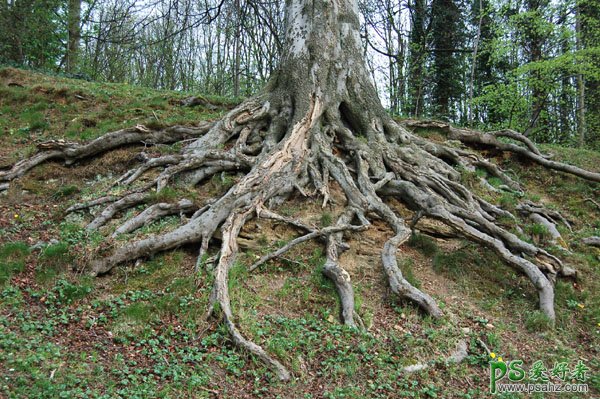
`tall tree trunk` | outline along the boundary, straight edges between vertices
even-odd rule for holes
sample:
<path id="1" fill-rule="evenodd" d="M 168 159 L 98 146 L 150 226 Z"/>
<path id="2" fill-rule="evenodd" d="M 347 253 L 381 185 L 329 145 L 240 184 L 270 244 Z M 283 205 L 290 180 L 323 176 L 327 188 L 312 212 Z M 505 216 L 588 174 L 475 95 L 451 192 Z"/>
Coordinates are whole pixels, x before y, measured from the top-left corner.
<path id="1" fill-rule="evenodd" d="M 81 0 L 68 0 L 68 44 L 66 62 L 66 72 L 72 73 L 76 70 L 79 54 L 79 46 L 81 35 Z"/>
<path id="2" fill-rule="evenodd" d="M 235 0 L 234 6 L 235 24 L 234 51 L 233 58 L 234 56 L 233 65 L 234 63 L 233 73 L 233 93 L 234 97 L 238 97 L 240 94 L 240 77 L 241 69 L 240 71 L 241 55 L 241 37 L 240 39 L 242 22 L 241 17 L 242 17 L 241 13 L 240 0 Z"/>
<path id="3" fill-rule="evenodd" d="M 585 145 L 586 132 L 585 115 L 585 81 L 582 73 L 578 73 L 576 77 L 577 89 L 577 129 L 578 143 L 581 148 Z M 576 8 L 576 50 L 579 51 L 584 47 L 582 45 L 581 12 L 579 5 Z"/>
<path id="4" fill-rule="evenodd" d="M 483 0 L 479 0 L 478 8 L 479 14 L 476 36 L 474 40 L 472 57 L 471 64 L 471 68 L 469 84 L 468 114 L 468 121 L 469 125 L 472 125 L 473 119 L 473 106 L 474 84 L 477 67 L 477 61 L 478 49 L 481 36 L 482 24 L 485 11 L 483 7 Z"/>
<path id="5" fill-rule="evenodd" d="M 529 53 L 529 62 L 534 63 L 543 60 L 543 46 L 547 39 L 544 34 L 543 25 L 545 21 L 542 12 L 549 4 L 548 0 L 526 0 L 527 11 L 531 14 L 532 19 L 525 28 L 526 43 Z M 527 135 L 534 131 L 539 127 L 544 125 L 543 112 L 546 106 L 546 102 L 547 92 L 543 86 L 545 78 L 537 68 L 532 73 L 530 79 L 531 101 L 531 107 L 529 127 L 525 133 Z"/>
<path id="6" fill-rule="evenodd" d="M 595 147 L 600 147 L 600 79 L 598 76 L 598 70 L 600 63 L 600 57 L 597 52 L 589 51 L 586 62 L 593 67 L 586 75 L 578 74 L 578 112 L 580 125 L 579 136 L 579 141 L 581 145 L 586 144 Z M 592 0 L 578 0 L 577 5 L 577 13 L 576 20 L 578 33 L 577 37 L 579 41 L 578 49 L 585 50 L 592 50 L 600 47 L 600 2 Z"/>
<path id="7" fill-rule="evenodd" d="M 460 45 L 460 17 L 459 8 L 455 0 L 433 0 L 431 22 L 432 28 L 433 72 L 433 96 L 434 114 L 446 120 L 452 120 L 454 112 L 451 108 L 451 103 L 460 96 L 461 87 L 458 82 L 461 74 L 458 65 L 458 61 L 455 54 L 457 49 Z"/>
<path id="8" fill-rule="evenodd" d="M 417 118 L 422 115 L 423 105 L 424 70 L 426 50 L 426 32 L 425 23 L 427 16 L 425 0 L 413 0 L 414 4 L 409 1 L 408 5 L 411 19 L 411 28 L 409 46 L 409 72 L 408 89 L 409 107 L 408 114 Z"/>

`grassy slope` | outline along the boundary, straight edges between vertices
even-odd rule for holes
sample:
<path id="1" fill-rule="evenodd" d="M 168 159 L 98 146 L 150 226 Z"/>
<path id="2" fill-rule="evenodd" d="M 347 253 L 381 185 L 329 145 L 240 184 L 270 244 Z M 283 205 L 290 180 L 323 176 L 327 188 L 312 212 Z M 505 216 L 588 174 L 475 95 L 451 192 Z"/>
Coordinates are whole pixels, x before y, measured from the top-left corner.
<path id="1" fill-rule="evenodd" d="M 232 348 L 223 329 L 203 320 L 211 280 L 205 272 L 193 277 L 194 248 L 183 248 L 119 270 L 109 276 L 91 280 L 74 271 L 102 247 L 102 233 L 87 234 L 81 229 L 90 214 L 64 217 L 63 210 L 71 203 L 100 195 L 114 177 L 132 165 L 138 148 L 118 150 L 79 167 L 68 168 L 55 164 L 42 166 L 21 179 L 0 202 L 0 397 L 38 398 L 75 397 L 135 398 L 172 397 L 247 397 L 318 398 L 407 397 L 488 398 L 488 358 L 478 339 L 507 360 L 521 358 L 527 366 L 540 359 L 549 367 L 560 360 L 574 364 L 581 358 L 590 369 L 592 393 L 600 395 L 600 251 L 577 245 L 577 238 L 600 233 L 599 210 L 584 199 L 598 197 L 599 187 L 532 165 L 523 165 L 510 158 L 498 159 L 529 188 L 528 198 L 553 206 L 574 221 L 573 232 L 562 230 L 572 253 L 560 255 L 582 272 L 579 282 L 559 281 L 556 291 L 557 328 L 551 331 L 535 308 L 536 293 L 525 279 L 505 267 L 490 252 L 461 241 L 417 238 L 404 248 L 404 274 L 438 299 L 449 316 L 438 322 L 423 317 L 413 306 L 394 300 L 382 277 L 377 253 L 389 231 L 377 224 L 366 235 L 350 237 L 354 249 L 342 258 L 354 279 L 360 313 L 369 327 L 369 333 L 357 333 L 337 324 L 338 304 L 333 286 L 318 271 L 324 260 L 319 246 L 308 244 L 249 276 L 243 265 L 290 239 L 294 232 L 259 220 L 245 231 L 250 248 L 233 271 L 231 285 L 233 305 L 243 331 L 292 368 L 295 379 L 290 385 L 280 385 L 258 361 Z M 172 103 L 183 94 L 56 78 L 9 69 L 0 71 L 0 167 L 32 152 L 36 141 L 48 138 L 90 139 L 105 132 L 139 123 L 187 123 L 218 116 L 214 111 L 182 109 Z M 325 210 L 296 198 L 279 211 L 326 225 L 336 216 L 336 208 Z M 543 147 L 565 161 L 600 171 L 600 153 L 555 147 Z M 459 339 L 468 338 L 470 355 L 462 365 L 447 365 L 444 361 Z M 410 375 L 398 373 L 400 367 L 424 360 L 435 360 L 435 367 Z M 123 239 L 167 229 L 178 223 L 177 218 L 168 218 Z M 236 176 L 226 176 L 208 182 L 201 191 L 216 192 L 226 189 Z M 518 199 L 510 194 L 486 196 L 510 209 Z M 544 232 L 536 226 L 527 226 L 531 239 L 544 241 Z M 39 242 L 53 243 L 38 250 L 30 247 Z M 174 151 L 169 146 L 146 151 Z"/>

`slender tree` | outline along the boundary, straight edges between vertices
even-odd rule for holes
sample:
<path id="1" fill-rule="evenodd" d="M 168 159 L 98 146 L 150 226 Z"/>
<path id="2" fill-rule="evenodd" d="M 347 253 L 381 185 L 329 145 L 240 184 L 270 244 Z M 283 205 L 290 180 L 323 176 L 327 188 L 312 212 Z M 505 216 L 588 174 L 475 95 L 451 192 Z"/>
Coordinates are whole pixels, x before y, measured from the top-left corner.
<path id="1" fill-rule="evenodd" d="M 589 66 L 587 73 L 578 73 L 578 104 L 579 126 L 579 144 L 600 146 L 600 5 L 597 1 L 587 0 L 578 0 L 577 5 L 577 34 L 579 49 L 583 54 L 585 65 Z"/>
<path id="2" fill-rule="evenodd" d="M 454 110 L 452 108 L 452 102 L 458 100 L 464 90 L 462 85 L 458 53 L 460 53 L 463 42 L 461 15 L 460 9 L 455 0 L 432 0 L 431 31 L 433 59 L 433 75 L 432 104 L 434 109 L 433 113 L 439 117 L 448 120 L 453 119 Z"/>
<path id="3" fill-rule="evenodd" d="M 68 45 L 67 49 L 65 70 L 70 73 L 74 72 L 77 66 L 79 55 L 79 50 L 81 35 L 81 0 L 68 0 Z"/>
<path id="4" fill-rule="evenodd" d="M 411 24 L 409 47 L 409 74 L 408 89 L 409 115 L 419 117 L 423 114 L 425 81 L 425 63 L 427 56 L 427 25 L 428 15 L 426 5 L 426 0 L 409 0 L 408 5 Z"/>

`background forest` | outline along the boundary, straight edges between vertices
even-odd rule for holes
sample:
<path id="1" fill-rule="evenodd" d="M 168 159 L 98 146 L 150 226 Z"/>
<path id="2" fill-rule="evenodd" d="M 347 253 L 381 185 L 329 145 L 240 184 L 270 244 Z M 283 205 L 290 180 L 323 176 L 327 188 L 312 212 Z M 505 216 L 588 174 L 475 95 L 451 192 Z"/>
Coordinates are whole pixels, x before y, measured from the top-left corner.
<path id="1" fill-rule="evenodd" d="M 540 366 L 547 368 L 549 384 L 579 384 L 566 398 L 600 397 L 600 19 L 599 0 L 360 0 L 360 25 L 353 0 L 6 0 L 0 4 L 0 399 L 99 398 L 301 398 L 308 399 L 417 398 L 490 398 L 492 364 L 517 361 L 529 372 L 523 383 L 541 385 Z M 494 397 L 538 399 L 561 397 L 543 392 L 521 394 L 507 391 Z"/>
<path id="2" fill-rule="evenodd" d="M 380 97 L 394 115 L 416 118 L 434 118 L 484 129 L 513 128 L 538 141 L 600 148 L 600 4 L 594 0 L 366 0 L 361 2 L 364 48 Z M 209 95 L 246 97 L 258 91 L 276 68 L 281 50 L 284 1 L 153 0 L 144 2 L 129 0 L 10 0 L 0 4 L 0 64 L 50 71 L 96 81 L 125 83 L 153 88 L 200 92 Z"/>

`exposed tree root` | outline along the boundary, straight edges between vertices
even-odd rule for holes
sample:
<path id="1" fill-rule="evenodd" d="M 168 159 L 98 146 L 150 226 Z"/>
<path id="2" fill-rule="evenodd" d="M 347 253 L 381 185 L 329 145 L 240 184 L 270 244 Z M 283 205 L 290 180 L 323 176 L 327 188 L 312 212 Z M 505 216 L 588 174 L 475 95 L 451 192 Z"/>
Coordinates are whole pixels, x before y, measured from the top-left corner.
<path id="1" fill-rule="evenodd" d="M 10 170 L 0 172 L 0 182 L 9 182 L 23 175 L 34 167 L 50 160 L 63 160 L 67 166 L 76 162 L 110 150 L 129 145 L 141 143 L 148 145 L 171 143 L 202 136 L 210 128 L 211 123 L 203 122 L 197 127 L 174 126 L 159 130 L 150 130 L 142 125 L 109 133 L 86 144 L 82 144 L 57 140 L 45 142 L 38 144 L 39 153 L 27 159 L 17 162 Z"/>
<path id="2" fill-rule="evenodd" d="M 462 171 L 483 168 L 491 175 L 501 179 L 506 190 L 522 192 L 520 185 L 498 166 L 474 152 L 455 148 L 450 144 L 432 142 L 410 133 L 391 119 L 382 108 L 360 59 L 359 22 L 351 2 L 332 2 L 312 2 L 315 39 L 303 49 L 290 45 L 290 56 L 263 93 L 239 104 L 219 121 L 194 128 L 172 127 L 153 132 L 142 126 L 106 134 L 88 144 L 54 142 L 38 145 L 40 152 L 0 173 L 0 189 L 38 165 L 49 160 L 61 160 L 70 164 L 122 146 L 176 142 L 196 138 L 179 153 L 150 158 L 142 155 L 142 163 L 116 180 L 120 192 L 68 208 L 69 213 L 104 206 L 86 228 L 94 231 L 134 207 L 148 202 L 168 186 L 202 190 L 204 181 L 225 171 L 235 175 L 229 188 L 210 199 L 200 208 L 182 197 L 178 203 L 155 203 L 128 220 L 120 221 L 112 236 L 127 233 L 166 215 L 194 213 L 172 230 L 123 244 L 91 262 L 90 273 L 95 276 L 110 272 L 115 266 L 187 244 L 199 246 L 197 268 L 206 263 L 213 238 L 221 241 L 214 269 L 209 269 L 215 276 L 209 312 L 227 327 L 234 344 L 263 360 L 283 381 L 291 377 L 284 365 L 242 334 L 235 321 L 228 288 L 229 272 L 239 253 L 238 238 L 243 225 L 252 217 L 269 218 L 301 230 L 304 234 L 250 266 L 251 271 L 302 242 L 316 238 L 324 240 L 326 259 L 323 273 L 334 282 L 341 300 L 341 319 L 347 326 L 362 326 L 355 309 L 352 279 L 339 257 L 348 247 L 343 238 L 346 231 L 361 232 L 376 219 L 384 222 L 392 231 L 381 252 L 382 268 L 395 295 L 413 302 L 434 318 L 443 316 L 433 297 L 411 285 L 402 275 L 396 256 L 420 218 L 439 220 L 446 228 L 428 227 L 431 234 L 447 235 L 449 231 L 492 249 L 507 265 L 526 275 L 538 293 L 540 310 L 554 322 L 554 283 L 557 277 L 574 276 L 576 272 L 542 248 L 524 241 L 505 227 L 506 218 L 517 224 L 518 217 L 471 192 L 463 182 Z M 446 129 L 449 139 L 516 153 L 544 166 L 599 183 L 600 175 L 547 159 L 527 138 L 511 130 L 485 134 L 433 122 L 404 122 L 413 127 L 434 127 Z M 273 210 L 295 193 L 325 205 L 334 203 L 338 219 L 334 226 L 318 229 L 303 220 L 281 216 Z M 520 214 L 554 226 L 560 222 L 569 228 L 569 222 L 557 213 L 529 202 L 519 206 Z M 411 224 L 404 220 L 387 199 L 393 197 L 415 212 Z M 290 33 L 307 31 L 301 10 L 292 15 Z M 459 362 L 467 354 L 461 345 L 452 359 Z M 503 142 L 497 137 L 506 137 L 520 144 Z"/>
<path id="3" fill-rule="evenodd" d="M 228 273 L 234 262 L 238 252 L 237 237 L 245 221 L 250 215 L 250 210 L 247 210 L 243 213 L 235 212 L 230 215 L 225 222 L 222 228 L 222 238 L 221 253 L 217 267 L 215 269 L 215 281 L 211 298 L 209 314 L 220 313 L 226 326 L 235 344 L 255 355 L 269 366 L 276 372 L 279 379 L 285 381 L 290 380 L 290 373 L 281 363 L 270 356 L 258 345 L 243 337 L 233 321 L 233 313 L 231 308 L 228 285 Z"/>
<path id="4" fill-rule="evenodd" d="M 339 262 L 340 253 L 348 248 L 343 239 L 344 232 L 364 230 L 374 217 L 385 221 L 395 234 L 384 244 L 381 256 L 383 268 L 393 292 L 402 298 L 412 301 L 433 317 L 442 317 L 442 312 L 432 297 L 409 284 L 398 267 L 397 252 L 411 234 L 410 228 L 383 200 L 392 195 L 416 211 L 413 225 L 423 216 L 439 220 L 458 234 L 493 249 L 505 262 L 527 276 L 538 291 L 540 309 L 554 321 L 554 281 L 559 275 L 569 276 L 576 273 L 544 250 L 521 240 L 498 223 L 498 218 L 515 216 L 473 194 L 461 184 L 456 166 L 483 167 L 491 174 L 502 179 L 510 189 L 520 190 L 520 186 L 495 165 L 474 153 L 428 142 L 395 126 L 396 142 L 383 135 L 377 124 L 363 127 L 365 140 L 359 138 L 359 128 L 346 121 L 357 119 L 343 112 L 324 112 L 323 99 L 314 94 L 303 117 L 293 118 L 286 107 L 267 97 L 248 100 L 234 109 L 220 122 L 189 130 L 180 128 L 149 132 L 139 127 L 106 135 L 87 145 L 53 143 L 40 148 L 41 152 L 15 166 L 0 177 L 8 183 L 39 163 L 52 159 L 61 159 L 71 163 L 108 150 L 143 140 L 152 143 L 169 142 L 198 134 L 205 134 L 178 154 L 144 159 L 142 164 L 119 178 L 116 183 L 132 189 L 121 197 L 108 196 L 70 207 L 67 211 L 74 212 L 98 206 L 106 206 L 87 226 L 87 230 L 96 230 L 125 210 L 149 201 L 151 188 L 159 191 L 173 183 L 176 176 L 179 184 L 192 187 L 218 173 L 234 171 L 246 174 L 226 192 L 200 209 L 189 200 L 151 205 L 137 215 L 121 223 L 111 236 L 128 233 L 163 216 L 181 213 L 195 214 L 175 230 L 122 245 L 107 256 L 92 261 L 91 274 L 96 275 L 108 272 L 116 265 L 187 244 L 200 243 L 199 263 L 206 256 L 210 242 L 220 227 L 221 248 L 214 271 L 215 280 L 211 302 L 211 313 L 218 315 L 228 329 L 235 344 L 257 356 L 273 369 L 282 380 L 291 376 L 284 366 L 243 335 L 235 324 L 227 286 L 228 273 L 238 253 L 237 239 L 244 222 L 255 214 L 287 224 L 306 232 L 278 250 L 261 258 L 249 270 L 254 269 L 303 242 L 317 238 L 325 239 L 326 259 L 323 273 L 334 282 L 341 299 L 341 319 L 348 326 L 362 326 L 356 313 L 351 278 Z M 323 205 L 331 201 L 331 184 L 338 184 L 346 198 L 345 208 L 335 226 L 318 229 L 301 220 L 283 217 L 270 209 L 295 191 L 305 196 L 313 192 L 321 197 Z M 558 213 L 532 203 L 523 203 L 518 208 L 521 215 L 553 227 L 560 222 L 570 228 L 569 222 Z M 531 153 L 530 157 L 548 162 L 531 143 L 514 133 L 500 133 L 527 145 L 517 151 L 491 136 L 480 141 L 506 151 Z M 134 188 L 133 184 L 146 174 L 157 169 L 159 174 L 141 187 Z M 451 137 L 475 139 L 461 131 Z M 576 172 L 587 179 L 594 174 Z"/>
<path id="5" fill-rule="evenodd" d="M 540 205 L 527 201 L 525 201 L 517 206 L 517 210 L 522 216 L 527 217 L 532 221 L 544 227 L 548 232 L 550 234 L 552 243 L 558 243 L 567 249 L 567 245 L 557 228 L 557 224 L 561 223 L 571 231 L 572 231 L 570 224 L 559 212 L 547 209 Z"/>
<path id="6" fill-rule="evenodd" d="M 318 237 L 327 236 L 348 230 L 357 231 L 363 230 L 367 227 L 365 226 L 337 225 L 339 226 L 324 228 L 320 230 L 314 230 L 307 234 L 291 241 L 276 251 L 263 256 L 247 269 L 252 272 L 262 265 L 271 260 L 282 255 L 294 247 L 302 243 Z"/>
<path id="7" fill-rule="evenodd" d="M 442 317 L 442 312 L 432 297 L 407 282 L 398 266 L 397 253 L 412 231 L 384 199 L 392 195 L 416 212 L 413 225 L 423 216 L 441 221 L 457 234 L 491 248 L 509 265 L 526 275 L 538 291 L 540 309 L 554 321 L 554 280 L 559 276 L 572 276 L 575 272 L 544 250 L 521 240 L 498 223 L 499 218 L 517 219 L 514 215 L 474 195 L 460 182 L 461 176 L 456 167 L 484 167 L 491 175 L 501 178 L 509 189 L 520 190 L 519 185 L 494 164 L 474 153 L 431 142 L 410 134 L 388 120 L 372 115 L 368 120 L 383 121 L 358 127 L 350 110 L 325 111 L 323 99 L 314 93 L 302 116 L 293 117 L 286 105 L 269 96 L 248 100 L 229 112 L 223 120 L 194 129 L 169 128 L 153 133 L 139 127 L 105 135 L 89 145 L 59 144 L 46 145 L 41 152 L 20 163 L 2 175 L 3 181 L 10 182 L 37 164 L 52 159 L 74 162 L 104 151 L 143 140 L 152 143 L 169 142 L 198 134 L 205 133 L 179 154 L 144 159 L 141 165 L 120 177 L 116 183 L 131 190 L 119 197 L 107 196 L 71 207 L 66 211 L 74 212 L 98 206 L 105 206 L 87 226 L 87 230 L 96 230 L 127 209 L 147 202 L 153 193 L 173 184 L 193 187 L 216 174 L 228 171 L 245 174 L 227 192 L 200 209 L 185 198 L 176 203 L 159 203 L 150 206 L 132 218 L 121 222 L 111 236 L 128 233 L 159 218 L 174 214 L 194 214 L 174 230 L 125 244 L 105 257 L 93 260 L 90 273 L 97 275 L 108 272 L 116 265 L 187 244 L 200 244 L 199 263 L 206 259 L 210 242 L 220 227 L 221 247 L 214 270 L 215 278 L 210 309 L 227 327 L 235 344 L 259 357 L 283 379 L 290 379 L 290 374 L 281 363 L 267 354 L 261 347 L 244 337 L 235 324 L 227 286 L 228 273 L 237 256 L 239 232 L 246 221 L 255 215 L 288 224 L 306 233 L 249 266 L 252 270 L 303 242 L 317 238 L 325 239 L 326 259 L 323 273 L 334 282 L 341 299 L 341 319 L 348 326 L 362 326 L 355 309 L 354 296 L 350 274 L 340 264 L 340 253 L 348 248 L 343 239 L 344 232 L 364 230 L 373 218 L 379 218 L 388 224 L 393 233 L 382 249 L 381 258 L 384 272 L 394 293 L 413 302 L 433 317 Z M 301 220 L 284 217 L 270 209 L 296 191 L 304 196 L 318 195 L 324 205 L 331 201 L 331 184 L 338 184 L 345 196 L 345 209 L 334 226 L 318 229 Z M 521 216 L 545 220 L 550 227 L 560 223 L 570 228 L 569 222 L 558 213 L 532 203 L 523 203 L 518 208 Z M 527 146 L 516 151 L 506 144 L 487 137 L 481 142 L 520 153 L 524 150 L 549 163 L 531 143 L 515 133 L 500 133 Z M 152 170 L 158 170 L 156 176 L 137 188 L 132 185 Z M 452 137 L 473 137 L 462 132 Z M 387 122 L 388 137 L 382 134 Z M 594 175 L 577 173 L 588 179 Z M 440 228 L 438 234 L 448 234 Z"/>
<path id="8" fill-rule="evenodd" d="M 131 233 L 133 231 L 158 219 L 168 215 L 189 213 L 197 210 L 198 209 L 191 200 L 183 199 L 174 204 L 166 203 L 159 203 L 151 206 L 133 218 L 129 220 L 116 229 L 112 236 L 113 238 L 121 234 Z"/>
<path id="9" fill-rule="evenodd" d="M 468 346 L 466 341 L 462 340 L 458 342 L 458 343 L 455 349 L 445 361 L 445 364 L 455 363 L 459 363 L 463 361 L 468 355 Z M 436 361 L 431 361 L 424 363 L 419 363 L 402 368 L 403 373 L 412 373 L 420 371 L 434 366 L 437 364 Z"/>
<path id="10" fill-rule="evenodd" d="M 431 297 L 412 286 L 403 276 L 398 266 L 396 258 L 396 253 L 400 244 L 408 239 L 411 233 L 407 228 L 406 231 L 395 236 L 388 240 L 384 247 L 382 255 L 382 261 L 384 269 L 389 278 L 391 290 L 401 297 L 411 300 L 433 317 L 438 318 L 442 316 L 442 312 Z"/>
<path id="11" fill-rule="evenodd" d="M 590 237 L 588 237 L 581 240 L 582 243 L 586 245 L 593 246 L 600 248 L 600 237 L 594 236 Z"/>
<path id="12" fill-rule="evenodd" d="M 485 133 L 469 129 L 460 128 L 456 128 L 444 122 L 432 121 L 407 120 L 402 122 L 402 125 L 413 128 L 435 128 L 447 132 L 448 139 L 457 140 L 467 145 L 476 145 L 493 148 L 498 150 L 511 152 L 522 156 L 547 168 L 574 175 L 587 180 L 595 182 L 600 182 L 600 173 L 591 172 L 572 165 L 550 160 L 548 155 L 543 155 L 531 141 L 520 133 L 510 130 L 504 130 Z M 511 143 L 499 141 L 496 137 L 507 137 L 521 142 L 525 144 L 527 148 Z"/>

